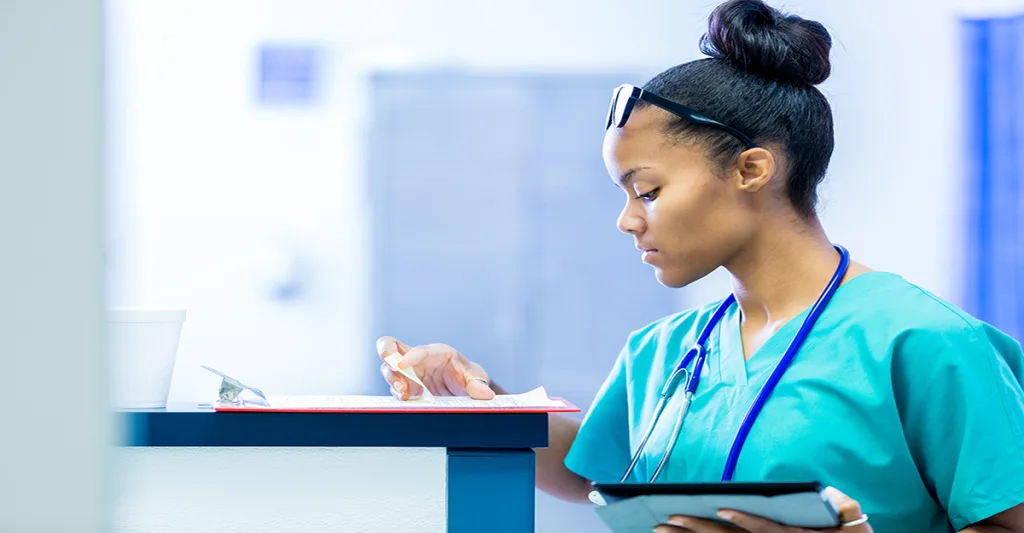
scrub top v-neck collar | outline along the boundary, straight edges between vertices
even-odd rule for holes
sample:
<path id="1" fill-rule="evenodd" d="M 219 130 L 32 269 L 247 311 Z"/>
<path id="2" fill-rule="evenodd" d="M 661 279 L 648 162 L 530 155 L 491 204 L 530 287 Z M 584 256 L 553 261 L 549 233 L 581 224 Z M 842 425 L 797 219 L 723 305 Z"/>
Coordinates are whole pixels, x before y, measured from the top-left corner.
<path id="1" fill-rule="evenodd" d="M 813 306 L 809 306 L 803 311 L 789 320 L 780 328 L 747 360 L 744 356 L 740 320 L 741 313 L 738 302 L 733 302 L 717 327 L 718 346 L 719 351 L 717 364 L 722 385 L 744 387 L 758 374 L 768 371 L 776 365 L 784 354 Z M 893 277 L 893 275 L 883 272 L 872 271 L 857 275 L 838 287 L 832 301 L 840 300 L 851 293 L 857 294 L 857 286 L 871 279 Z M 827 306 L 816 325 L 822 323 L 828 312 Z"/>
<path id="2" fill-rule="evenodd" d="M 749 359 L 745 359 L 740 324 L 741 313 L 738 303 L 733 303 L 727 311 L 718 327 L 719 361 L 721 380 L 724 385 L 744 387 L 757 375 L 772 368 L 778 363 L 795 336 L 800 326 L 810 311 L 810 307 L 792 318 L 770 336 L 767 340 Z"/>

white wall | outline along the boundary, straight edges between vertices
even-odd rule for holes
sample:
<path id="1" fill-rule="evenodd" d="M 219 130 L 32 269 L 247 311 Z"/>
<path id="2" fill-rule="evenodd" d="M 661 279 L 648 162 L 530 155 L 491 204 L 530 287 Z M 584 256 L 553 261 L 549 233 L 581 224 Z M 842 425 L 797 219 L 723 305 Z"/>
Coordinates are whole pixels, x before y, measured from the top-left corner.
<path id="1" fill-rule="evenodd" d="M 1024 0 L 962 0 L 958 6 L 958 10 L 963 16 L 970 17 L 990 17 L 1013 16 L 1020 15 L 1024 10 Z"/>
<path id="2" fill-rule="evenodd" d="M 358 391 L 373 362 L 367 337 L 368 218 L 361 168 L 365 72 L 385 66 L 462 65 L 484 69 L 637 71 L 646 76 L 672 64 L 700 57 L 695 45 L 715 2 L 662 0 L 481 3 L 467 0 L 352 2 L 309 0 L 129 2 L 113 2 L 114 68 L 116 175 L 123 197 L 116 210 L 124 221 L 114 242 L 115 300 L 126 303 L 185 305 L 190 309 L 171 398 L 204 396 L 216 382 L 197 369 L 200 362 L 237 372 L 255 384 L 285 392 Z M 837 124 L 837 147 L 822 199 L 823 217 L 833 238 L 849 247 L 857 259 L 879 269 L 895 271 L 951 300 L 959 301 L 961 262 L 959 47 L 956 16 L 963 11 L 955 0 L 921 3 L 877 0 L 856 3 L 797 0 L 786 8 L 826 22 L 835 37 L 833 77 L 822 87 L 833 103 Z M 318 107 L 299 111 L 263 110 L 253 102 L 254 48 L 264 42 L 314 43 L 327 52 L 325 98 Z M 308 300 L 281 304 L 262 295 L 289 254 L 285 238 L 313 265 Z M 690 289 L 688 302 L 718 297 L 726 289 L 718 278 Z"/>
<path id="3" fill-rule="evenodd" d="M 187 306 L 190 315 L 183 332 L 172 399 L 196 399 L 214 393 L 217 380 L 197 367 L 208 364 L 273 393 L 357 391 L 366 373 L 347 346 L 365 340 L 366 320 L 365 268 L 359 183 L 350 170 L 356 144 L 349 111 L 338 96 L 309 113 L 257 109 L 253 102 L 254 46 L 263 40 L 287 37 L 288 30 L 267 30 L 275 21 L 257 2 L 181 2 L 112 2 L 112 97 L 120 104 L 112 118 L 116 146 L 116 179 L 122 192 L 113 210 L 123 223 L 112 236 L 114 286 L 111 297 L 116 303 Z M 266 297 L 293 253 L 314 263 L 309 297 L 299 302 L 276 303 Z M 331 57 L 330 90 L 347 93 L 337 55 Z M 316 31 L 303 37 L 321 38 L 328 34 Z M 331 42 L 329 53 L 342 50 Z"/>
<path id="4" fill-rule="evenodd" d="M 96 0 L 65 2 L 46 0 L 15 0 L 0 2 L 0 243 L 4 243 L 0 268 L 0 402 L 0 531 L 106 531 L 108 524 L 107 457 L 112 425 L 107 412 L 107 369 L 104 349 L 102 239 L 103 144 L 102 1 Z"/>

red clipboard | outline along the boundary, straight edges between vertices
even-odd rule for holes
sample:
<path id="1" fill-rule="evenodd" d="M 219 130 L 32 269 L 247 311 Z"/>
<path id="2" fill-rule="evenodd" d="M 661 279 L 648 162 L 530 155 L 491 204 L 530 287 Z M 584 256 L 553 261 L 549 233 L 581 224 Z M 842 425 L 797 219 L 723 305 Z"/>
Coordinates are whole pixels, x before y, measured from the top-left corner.
<path id="1" fill-rule="evenodd" d="M 582 410 L 561 397 L 552 397 L 551 400 L 561 402 L 561 406 L 484 407 L 467 408 L 463 407 L 443 407 L 424 402 L 407 402 L 400 407 L 301 407 L 287 406 L 281 407 L 254 405 L 216 405 L 214 409 L 218 412 L 252 412 L 275 413 L 427 413 L 466 414 L 481 413 L 494 414 L 498 413 L 517 414 L 576 413 Z"/>

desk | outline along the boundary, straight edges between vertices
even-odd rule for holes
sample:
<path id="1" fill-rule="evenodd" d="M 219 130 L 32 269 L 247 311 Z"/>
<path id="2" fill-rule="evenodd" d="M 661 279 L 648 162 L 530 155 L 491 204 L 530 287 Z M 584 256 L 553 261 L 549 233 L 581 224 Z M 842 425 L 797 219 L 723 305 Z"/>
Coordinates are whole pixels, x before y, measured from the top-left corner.
<path id="1" fill-rule="evenodd" d="M 211 408 L 192 405 L 169 405 L 167 409 L 123 411 L 125 435 L 116 460 L 120 469 L 118 506 L 114 519 L 116 530 L 130 531 L 303 532 L 316 531 L 462 533 L 485 531 L 525 533 L 534 531 L 535 459 L 532 448 L 547 446 L 547 414 L 455 413 L 215 413 Z"/>

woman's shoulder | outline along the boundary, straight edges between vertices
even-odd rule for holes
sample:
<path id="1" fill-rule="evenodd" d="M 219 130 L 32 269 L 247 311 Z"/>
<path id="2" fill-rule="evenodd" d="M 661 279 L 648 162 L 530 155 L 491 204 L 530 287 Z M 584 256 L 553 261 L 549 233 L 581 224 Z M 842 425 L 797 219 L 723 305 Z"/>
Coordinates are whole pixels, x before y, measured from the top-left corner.
<path id="1" fill-rule="evenodd" d="M 965 332 L 983 327 L 984 323 L 953 303 L 895 273 L 871 271 L 851 279 L 837 295 L 845 314 L 851 314 L 854 319 L 872 324 L 877 323 L 897 328 L 920 329 L 932 331 L 956 331 Z"/>
<path id="2" fill-rule="evenodd" d="M 863 330 L 863 334 L 884 340 L 895 353 L 910 351 L 919 353 L 927 346 L 932 346 L 927 351 L 945 351 L 952 354 L 959 350 L 982 350 L 1018 357 L 1020 353 L 1020 344 L 1010 336 L 940 296 L 896 274 L 884 272 L 869 272 L 852 279 L 850 289 L 843 299 L 843 312 L 837 319 L 845 320 Z"/>

